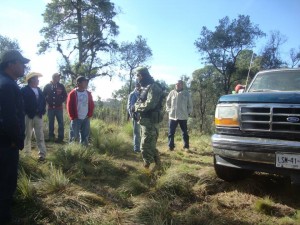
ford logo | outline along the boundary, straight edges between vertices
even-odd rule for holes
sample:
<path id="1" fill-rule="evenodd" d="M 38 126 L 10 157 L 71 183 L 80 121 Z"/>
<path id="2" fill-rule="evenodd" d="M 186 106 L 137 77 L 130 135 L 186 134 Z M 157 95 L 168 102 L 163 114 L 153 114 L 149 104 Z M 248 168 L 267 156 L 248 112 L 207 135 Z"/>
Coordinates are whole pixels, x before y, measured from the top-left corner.
<path id="1" fill-rule="evenodd" d="M 295 123 L 299 122 L 300 119 L 297 117 L 287 117 L 287 119 L 286 119 L 288 122 Z"/>

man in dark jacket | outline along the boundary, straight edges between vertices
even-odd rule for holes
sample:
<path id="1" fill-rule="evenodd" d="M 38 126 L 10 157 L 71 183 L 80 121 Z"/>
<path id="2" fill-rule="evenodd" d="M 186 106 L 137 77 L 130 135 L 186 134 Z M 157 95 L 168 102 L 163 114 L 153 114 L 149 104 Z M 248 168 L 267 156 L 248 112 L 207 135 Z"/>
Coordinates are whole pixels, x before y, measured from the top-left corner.
<path id="1" fill-rule="evenodd" d="M 0 59 L 0 224 L 8 223 L 11 219 L 11 204 L 14 192 L 15 192 L 17 184 L 17 178 L 19 155 L 19 150 L 22 150 L 24 145 L 24 110 L 22 96 L 19 88 L 15 81 L 24 75 L 25 65 L 31 60 L 24 58 L 17 50 L 11 50 L 4 52 Z"/>
<path id="2" fill-rule="evenodd" d="M 46 102 L 43 94 L 40 88 L 38 88 L 39 80 L 38 78 L 42 76 L 42 74 L 34 72 L 30 72 L 26 77 L 27 85 L 21 89 L 22 95 L 24 100 L 25 114 L 25 137 L 24 150 L 26 154 L 30 154 L 31 150 L 31 144 L 32 134 L 34 130 L 34 132 L 39 152 L 39 161 L 44 161 L 46 156 L 46 149 L 43 130 L 43 121 L 42 117 L 46 111 Z"/>
<path id="3" fill-rule="evenodd" d="M 52 81 L 44 87 L 43 91 L 46 101 L 48 105 L 48 111 L 49 133 L 49 141 L 54 141 L 55 137 L 54 133 L 54 129 L 55 117 L 56 117 L 58 124 L 58 136 L 56 142 L 60 143 L 63 142 L 64 136 L 64 127 L 63 108 L 63 104 L 67 98 L 67 94 L 64 85 L 59 82 L 60 80 L 60 76 L 62 76 L 58 73 L 54 73 L 52 76 Z"/>

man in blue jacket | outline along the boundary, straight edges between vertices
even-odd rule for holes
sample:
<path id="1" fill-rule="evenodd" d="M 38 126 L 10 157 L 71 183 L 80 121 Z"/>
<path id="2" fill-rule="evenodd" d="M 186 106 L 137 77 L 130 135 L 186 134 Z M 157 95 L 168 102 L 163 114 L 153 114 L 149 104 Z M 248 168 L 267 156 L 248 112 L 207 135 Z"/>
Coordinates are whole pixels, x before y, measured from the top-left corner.
<path id="1" fill-rule="evenodd" d="M 31 141 L 33 132 L 34 130 L 37 145 L 39 152 L 39 156 L 38 161 L 44 161 L 46 156 L 46 149 L 43 130 L 43 121 L 42 117 L 46 111 L 46 101 L 44 96 L 41 90 L 38 86 L 39 82 L 39 78 L 42 74 L 34 72 L 30 72 L 26 77 L 27 85 L 21 89 L 22 95 L 24 100 L 25 116 L 25 138 L 24 149 L 25 153 L 30 154 L 31 150 Z"/>
<path id="2" fill-rule="evenodd" d="M 133 129 L 133 136 L 134 152 L 138 153 L 139 151 L 140 153 L 140 144 L 141 140 L 140 133 L 140 126 L 138 122 L 139 118 L 139 114 L 135 112 L 132 112 L 132 108 L 139 98 L 140 94 L 141 86 L 137 81 L 135 85 L 135 89 L 129 94 L 127 106 L 127 110 L 131 119 L 132 119 Z"/>
<path id="3" fill-rule="evenodd" d="M 16 80 L 24 75 L 25 66 L 30 60 L 23 57 L 17 50 L 10 50 L 2 53 L 0 60 L 0 224 L 8 223 L 11 219 L 11 204 L 14 192 L 15 192 L 17 184 L 17 179 L 19 156 L 19 150 L 22 150 L 24 146 L 24 110 L 22 96 L 19 88 L 16 82 Z"/>

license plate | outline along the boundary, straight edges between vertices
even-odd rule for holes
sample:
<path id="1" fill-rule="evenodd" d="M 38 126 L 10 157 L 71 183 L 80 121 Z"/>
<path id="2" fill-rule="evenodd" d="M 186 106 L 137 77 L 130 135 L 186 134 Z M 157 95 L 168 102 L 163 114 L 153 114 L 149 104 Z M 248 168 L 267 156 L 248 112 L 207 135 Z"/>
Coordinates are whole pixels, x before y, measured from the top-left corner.
<path id="1" fill-rule="evenodd" d="M 300 154 L 296 154 L 282 153 L 276 153 L 276 167 L 287 168 L 296 169 L 300 169 Z"/>

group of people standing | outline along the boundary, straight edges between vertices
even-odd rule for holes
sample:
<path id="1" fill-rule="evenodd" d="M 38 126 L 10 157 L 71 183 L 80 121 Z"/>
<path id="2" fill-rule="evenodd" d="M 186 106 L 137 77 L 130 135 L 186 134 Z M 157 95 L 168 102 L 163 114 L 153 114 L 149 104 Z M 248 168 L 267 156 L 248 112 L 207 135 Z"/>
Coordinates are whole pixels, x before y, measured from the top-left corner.
<path id="1" fill-rule="evenodd" d="M 78 86 L 72 90 L 68 95 L 63 84 L 60 83 L 60 74 L 55 72 L 52 76 L 52 81 L 44 87 L 43 91 L 38 87 L 39 83 L 39 77 L 42 77 L 42 74 L 35 72 L 31 72 L 26 77 L 27 85 L 21 89 L 24 102 L 25 122 L 25 135 L 24 148 L 25 154 L 29 155 L 31 152 L 31 142 L 33 131 L 35 135 L 39 156 L 38 161 L 44 161 L 46 156 L 46 148 L 43 127 L 43 116 L 46 112 L 46 105 L 48 105 L 48 113 L 49 135 L 46 141 L 60 143 L 64 143 L 64 129 L 63 104 L 66 100 L 66 106 L 68 114 L 70 118 L 69 142 L 78 141 L 87 146 L 89 137 L 90 125 L 90 117 L 92 117 L 94 108 L 94 104 L 91 92 L 87 91 L 88 81 L 85 77 L 79 76 L 76 81 Z M 57 138 L 56 139 L 54 129 L 55 119 L 57 120 L 58 126 Z"/>
<path id="2" fill-rule="evenodd" d="M 27 84 L 20 89 L 16 81 L 24 75 L 26 66 L 30 60 L 22 56 L 20 52 L 15 50 L 9 50 L 2 54 L 0 60 L 0 224 L 5 224 L 11 220 L 11 203 L 17 184 L 17 180 L 19 156 L 19 150 L 24 149 L 26 154 L 30 154 L 32 134 L 34 133 L 39 153 L 38 161 L 44 161 L 47 153 L 43 130 L 43 116 L 46 112 L 46 106 L 48 105 L 49 136 L 47 141 L 54 141 L 61 144 L 64 140 L 64 130 L 63 103 L 65 102 L 70 121 L 69 142 L 78 141 L 84 145 L 88 144 L 90 128 L 90 119 L 93 115 L 94 105 L 92 94 L 87 89 L 89 80 L 82 76 L 76 78 L 76 87 L 67 94 L 65 87 L 60 82 L 60 73 L 52 74 L 52 81 L 41 90 L 38 86 L 41 73 L 31 72 L 25 76 Z M 145 168 L 149 169 L 151 162 L 160 167 L 161 162 L 156 145 L 159 132 L 159 124 L 162 120 L 163 115 L 162 111 L 165 94 L 161 85 L 153 79 L 147 68 L 141 67 L 135 70 L 137 80 L 134 92 L 129 95 L 128 102 L 128 111 L 133 123 L 134 143 L 134 152 L 141 152 Z M 183 83 L 180 79 L 176 85 L 175 89 L 170 92 L 166 100 L 166 109 L 169 113 L 169 129 L 168 140 L 169 150 L 173 151 L 175 147 L 174 138 L 176 128 L 179 124 L 182 131 L 185 149 L 189 149 L 189 138 L 187 128 L 187 120 L 192 111 L 192 102 L 188 91 L 183 88 Z M 58 124 L 57 138 L 55 138 L 54 129 L 55 118 Z"/>
<path id="3" fill-rule="evenodd" d="M 164 96 L 164 91 L 160 84 L 154 81 L 147 68 L 143 67 L 136 68 L 136 74 L 137 78 L 134 90 L 128 95 L 127 110 L 132 120 L 133 128 L 133 150 L 137 153 L 141 151 L 144 162 L 144 167 L 148 169 L 153 161 L 158 166 L 160 166 L 160 162 L 158 150 L 157 151 L 156 146 L 158 135 L 158 125 L 162 118 L 159 118 L 164 114 L 161 112 L 162 108 L 162 104 Z M 176 84 L 174 89 L 168 95 L 166 101 L 166 110 L 169 114 L 168 146 L 170 151 L 175 150 L 174 137 L 178 123 L 180 126 L 184 143 L 183 147 L 185 150 L 189 150 L 189 138 L 187 126 L 187 121 L 193 110 L 193 106 L 190 94 L 184 87 L 183 81 L 179 80 Z"/>
<path id="4" fill-rule="evenodd" d="M 83 76 L 79 76 L 76 80 L 77 86 L 67 94 L 65 87 L 60 82 L 60 73 L 53 74 L 51 82 L 45 86 L 43 90 L 38 87 L 39 83 L 39 78 L 42 77 L 42 73 L 32 72 L 25 76 L 26 85 L 20 89 L 16 81 L 20 78 L 24 76 L 26 65 L 30 60 L 22 56 L 20 52 L 16 50 L 10 50 L 3 52 L 0 58 L 0 224 L 8 223 L 11 219 L 11 203 L 17 184 L 17 180 L 19 156 L 19 150 L 24 149 L 26 155 L 31 153 L 31 141 L 33 132 L 35 136 L 39 154 L 38 161 L 44 161 L 47 153 L 44 136 L 43 125 L 43 116 L 46 112 L 46 105 L 48 105 L 49 135 L 48 140 L 62 143 L 64 139 L 63 103 L 66 101 L 67 111 L 71 121 L 70 123 L 69 142 L 78 141 L 84 145 L 88 144 L 90 125 L 90 118 L 93 114 L 94 104 L 91 92 L 87 91 L 87 88 L 89 80 Z M 55 117 L 58 123 L 58 134 L 55 140 L 54 129 Z"/>

